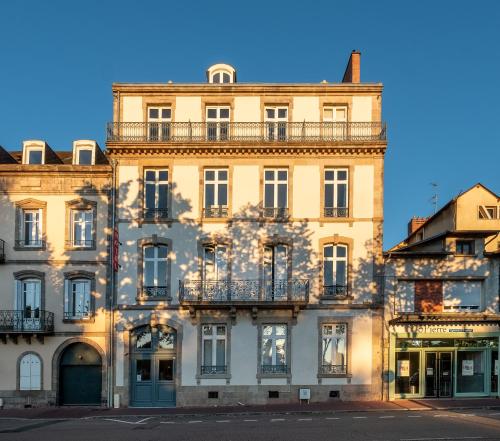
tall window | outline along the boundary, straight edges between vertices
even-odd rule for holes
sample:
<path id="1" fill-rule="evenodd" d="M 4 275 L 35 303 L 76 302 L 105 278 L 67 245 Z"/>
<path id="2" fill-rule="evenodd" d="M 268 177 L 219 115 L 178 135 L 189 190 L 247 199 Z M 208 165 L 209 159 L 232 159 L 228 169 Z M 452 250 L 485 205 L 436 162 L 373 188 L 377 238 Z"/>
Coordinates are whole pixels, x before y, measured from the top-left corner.
<path id="1" fill-rule="evenodd" d="M 264 284 L 266 300 L 286 300 L 288 297 L 288 249 L 286 245 L 280 244 L 276 245 L 264 246 Z"/>
<path id="2" fill-rule="evenodd" d="M 323 259 L 324 295 L 331 296 L 343 296 L 347 294 L 347 260 L 348 248 L 344 245 L 336 245 L 330 244 L 323 247 Z"/>
<path id="3" fill-rule="evenodd" d="M 286 140 L 287 136 L 288 108 L 286 107 L 266 107 L 265 110 L 266 136 L 267 140 L 271 141 L 275 141 L 277 140 L 281 141 Z"/>
<path id="4" fill-rule="evenodd" d="M 41 390 L 41 361 L 39 356 L 35 354 L 30 353 L 23 356 L 20 361 L 19 370 L 19 386 L 20 390 Z"/>
<path id="5" fill-rule="evenodd" d="M 341 139 L 345 139 L 347 132 L 347 106 L 333 106 L 331 107 L 325 107 L 323 111 L 323 119 L 324 123 L 323 130 L 324 130 L 323 137 L 327 139 L 332 139 L 336 140 Z"/>
<path id="6" fill-rule="evenodd" d="M 144 219 L 153 219 L 168 218 L 169 214 L 168 203 L 169 181 L 169 174 L 168 170 L 145 170 L 144 183 Z"/>
<path id="7" fill-rule="evenodd" d="M 286 351 L 287 329 L 287 324 L 277 324 L 275 325 L 264 325 L 262 328 L 262 373 L 287 373 L 287 356 Z"/>
<path id="8" fill-rule="evenodd" d="M 92 317 L 93 313 L 91 299 L 91 281 L 87 279 L 75 279 L 67 281 L 66 286 L 65 311 L 64 318 L 66 319 L 86 319 Z"/>
<path id="9" fill-rule="evenodd" d="M 322 359 L 321 372 L 325 374 L 346 374 L 347 370 L 346 333 L 347 335 L 347 324 L 343 323 L 344 324 L 326 324 L 322 325 Z"/>
<path id="10" fill-rule="evenodd" d="M 72 223 L 71 230 L 71 245 L 75 247 L 93 247 L 93 210 L 71 210 L 71 219 Z"/>
<path id="11" fill-rule="evenodd" d="M 348 169 L 326 169 L 324 177 L 324 217 L 348 217 Z"/>
<path id="12" fill-rule="evenodd" d="M 167 107 L 150 107 L 148 110 L 148 139 L 151 141 L 166 141 L 170 139 L 171 133 L 171 108 Z"/>
<path id="13" fill-rule="evenodd" d="M 202 325 L 202 359 L 201 374 L 224 374 L 227 372 L 226 357 L 226 350 L 227 330 L 225 325 Z"/>
<path id="14" fill-rule="evenodd" d="M 41 309 L 41 279 L 26 278 L 28 279 L 18 280 L 17 284 L 15 302 L 15 319 L 14 326 L 18 329 L 35 330 L 39 330 L 43 324 L 41 319 L 43 319 Z"/>
<path id="15" fill-rule="evenodd" d="M 228 173 L 227 169 L 208 169 L 204 171 L 205 190 L 204 193 L 205 200 L 204 209 L 204 217 L 210 218 L 215 217 L 228 217 Z"/>
<path id="16" fill-rule="evenodd" d="M 227 140 L 229 135 L 230 108 L 226 107 L 207 107 L 206 111 L 207 133 L 207 140 L 211 141 L 220 140 Z"/>
<path id="17" fill-rule="evenodd" d="M 268 169 L 264 171 L 264 216 L 267 217 L 280 218 L 288 216 L 288 170 L 284 169 Z"/>
<path id="18" fill-rule="evenodd" d="M 144 255 L 143 262 L 143 295 L 150 297 L 168 297 L 168 247 L 165 245 L 160 245 L 156 246 L 150 245 L 143 248 Z"/>
<path id="19" fill-rule="evenodd" d="M 27 209 L 22 211 L 22 224 L 20 229 L 21 235 L 20 245 L 27 247 L 38 247 L 42 246 L 42 209 Z"/>
<path id="20" fill-rule="evenodd" d="M 204 247 L 203 264 L 203 270 L 204 280 L 209 281 L 226 280 L 228 276 L 227 247 L 224 245 L 209 245 Z"/>

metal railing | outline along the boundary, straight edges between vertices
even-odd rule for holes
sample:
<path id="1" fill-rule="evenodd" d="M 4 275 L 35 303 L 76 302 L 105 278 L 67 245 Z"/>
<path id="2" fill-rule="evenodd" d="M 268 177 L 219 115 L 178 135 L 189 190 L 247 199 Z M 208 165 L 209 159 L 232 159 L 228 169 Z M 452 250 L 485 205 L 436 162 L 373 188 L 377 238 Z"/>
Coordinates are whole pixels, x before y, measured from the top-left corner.
<path id="1" fill-rule="evenodd" d="M 73 312 L 69 311 L 65 311 L 64 314 L 64 320 L 87 320 L 91 319 L 95 316 L 94 315 L 93 311 L 86 311 L 82 312 L 74 311 Z"/>
<path id="2" fill-rule="evenodd" d="M 228 207 L 223 205 L 218 205 L 220 206 L 215 206 L 207 207 L 203 208 L 203 217 L 206 218 L 227 218 L 228 216 Z"/>
<path id="3" fill-rule="evenodd" d="M 160 297 L 162 298 L 166 298 L 170 297 L 169 292 L 169 287 L 167 286 L 143 286 L 142 290 L 141 297 L 152 298 Z"/>
<path id="4" fill-rule="evenodd" d="M 38 309 L 27 309 L 23 310 L 0 310 L 0 332 L 7 333 L 29 333 L 42 332 L 46 333 L 54 331 L 54 313 Z"/>
<path id="5" fill-rule="evenodd" d="M 321 373 L 324 374 L 337 374 L 341 375 L 347 373 L 347 366 L 345 365 L 331 365 L 327 364 L 325 365 L 321 365 Z"/>
<path id="6" fill-rule="evenodd" d="M 262 217 L 266 218 L 279 219 L 285 219 L 289 217 L 289 209 L 285 207 L 263 207 L 262 210 Z"/>
<path id="7" fill-rule="evenodd" d="M 93 248 L 95 243 L 94 240 L 71 239 L 66 241 L 66 247 L 83 248 Z"/>
<path id="8" fill-rule="evenodd" d="M 33 240 L 15 240 L 15 246 L 18 247 L 29 248 L 31 247 L 36 248 L 40 248 L 44 246 L 44 241 L 42 240 L 37 240 L 31 239 Z"/>
<path id="9" fill-rule="evenodd" d="M 218 280 L 214 281 L 192 280 L 179 281 L 179 299 L 181 303 L 185 302 L 190 303 L 237 303 L 241 302 L 245 303 L 260 302 L 277 303 L 296 302 L 307 303 L 309 298 L 309 279 L 273 280 Z"/>
<path id="10" fill-rule="evenodd" d="M 165 208 L 144 208 L 143 211 L 143 219 L 147 220 L 162 219 L 167 219 L 169 216 L 169 210 L 166 206 Z"/>
<path id="11" fill-rule="evenodd" d="M 346 207 L 325 207 L 324 210 L 324 217 L 339 218 L 343 218 L 348 217 L 349 213 L 349 209 Z"/>
<path id="12" fill-rule="evenodd" d="M 217 366 L 209 365 L 202 365 L 201 367 L 201 371 L 200 371 L 202 375 L 209 375 L 226 374 L 227 372 L 227 366 L 225 365 L 215 365 Z"/>
<path id="13" fill-rule="evenodd" d="M 220 142 L 270 142 L 274 143 L 327 142 L 353 142 L 382 141 L 386 140 L 386 124 L 381 122 L 242 122 L 109 122 L 107 126 L 107 142 L 149 142 L 153 143 Z"/>
<path id="14" fill-rule="evenodd" d="M 261 365 L 261 373 L 266 374 L 284 374 L 288 373 L 288 366 L 285 364 L 281 364 L 277 365 Z"/>
<path id="15" fill-rule="evenodd" d="M 326 296 L 336 298 L 334 297 L 342 298 L 346 297 L 348 294 L 348 286 L 346 285 L 324 285 L 323 288 L 323 295 Z"/>
<path id="16" fill-rule="evenodd" d="M 0 262 L 4 262 L 5 260 L 5 241 L 1 239 L 0 240 Z"/>

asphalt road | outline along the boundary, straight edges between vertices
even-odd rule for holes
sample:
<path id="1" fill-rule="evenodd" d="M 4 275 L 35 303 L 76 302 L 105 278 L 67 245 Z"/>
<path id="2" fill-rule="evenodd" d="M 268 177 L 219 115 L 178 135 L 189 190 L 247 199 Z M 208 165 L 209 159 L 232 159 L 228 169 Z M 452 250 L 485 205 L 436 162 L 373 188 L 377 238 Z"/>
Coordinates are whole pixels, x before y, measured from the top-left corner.
<path id="1" fill-rule="evenodd" d="M 445 441 L 500 440 L 500 413 L 489 410 L 476 410 L 471 412 L 407 411 L 385 412 L 347 412 L 312 414 L 255 414 L 223 416 L 219 415 L 194 417 L 178 416 L 137 416 L 58 420 L 0 419 L 0 440 L 19 441 L 23 440 L 50 441 L 68 440 L 73 441 L 102 441 L 156 440 L 189 441 L 195 440 L 210 441 L 330 441 Z"/>

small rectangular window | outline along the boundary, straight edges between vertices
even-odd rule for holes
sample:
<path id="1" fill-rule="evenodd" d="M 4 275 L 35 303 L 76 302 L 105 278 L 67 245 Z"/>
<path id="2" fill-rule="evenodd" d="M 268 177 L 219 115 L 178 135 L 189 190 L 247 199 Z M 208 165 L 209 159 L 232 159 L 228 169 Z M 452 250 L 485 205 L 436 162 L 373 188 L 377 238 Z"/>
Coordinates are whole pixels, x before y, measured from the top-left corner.
<path id="1" fill-rule="evenodd" d="M 475 254 L 474 247 L 474 241 L 472 240 L 457 240 L 456 243 L 456 254 L 463 255 L 473 255 Z"/>
<path id="2" fill-rule="evenodd" d="M 78 165 L 92 165 L 92 150 L 88 149 L 79 149 L 78 152 Z"/>
<path id="3" fill-rule="evenodd" d="M 28 164 L 33 165 L 39 164 L 43 164 L 43 154 L 42 150 L 36 149 L 31 149 L 29 150 L 28 151 Z"/>

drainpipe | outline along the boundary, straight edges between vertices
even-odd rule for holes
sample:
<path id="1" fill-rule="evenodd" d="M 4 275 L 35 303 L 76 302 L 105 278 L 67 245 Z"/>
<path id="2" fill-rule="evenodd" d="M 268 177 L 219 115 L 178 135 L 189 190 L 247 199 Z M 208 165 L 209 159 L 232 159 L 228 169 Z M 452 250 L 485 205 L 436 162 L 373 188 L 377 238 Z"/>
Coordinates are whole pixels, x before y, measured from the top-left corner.
<path id="1" fill-rule="evenodd" d="M 116 211 L 116 160 L 112 159 L 111 161 L 112 171 L 111 205 L 112 210 L 111 217 L 111 243 L 109 257 L 109 266 L 111 271 L 110 278 L 110 287 L 109 310 L 110 314 L 109 319 L 109 340 L 108 363 L 108 399 L 107 404 L 109 409 L 113 407 L 113 397 L 114 371 L 113 367 L 114 357 L 114 322 L 115 300 L 115 272 L 113 267 L 114 257 L 114 233 L 116 225 L 116 219 L 115 215 Z"/>

